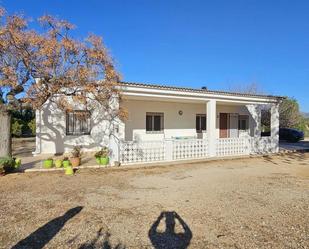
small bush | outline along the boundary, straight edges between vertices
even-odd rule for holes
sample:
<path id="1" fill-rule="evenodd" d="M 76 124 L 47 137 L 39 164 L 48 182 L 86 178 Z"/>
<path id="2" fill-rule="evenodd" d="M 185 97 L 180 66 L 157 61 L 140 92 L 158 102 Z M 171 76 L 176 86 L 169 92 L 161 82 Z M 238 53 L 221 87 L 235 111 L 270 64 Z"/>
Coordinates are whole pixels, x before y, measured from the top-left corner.
<path id="1" fill-rule="evenodd" d="M 14 170 L 15 166 L 15 160 L 13 158 L 9 157 L 1 157 L 0 160 L 0 172 L 1 174 L 1 170 L 5 172 L 5 173 L 12 172 Z"/>
<path id="2" fill-rule="evenodd" d="M 36 124 L 35 119 L 32 119 L 28 124 L 29 129 L 30 128 L 32 136 L 33 135 L 37 134 L 36 133 Z"/>
<path id="3" fill-rule="evenodd" d="M 21 121 L 22 120 L 19 120 L 15 119 L 12 124 L 12 135 L 18 137 L 20 137 L 22 134 L 23 125 Z"/>
<path id="4" fill-rule="evenodd" d="M 95 157 L 108 157 L 109 153 L 109 149 L 105 146 L 101 148 L 101 150 L 95 153 Z"/>
<path id="5" fill-rule="evenodd" d="M 81 157 L 81 146 L 74 146 L 72 152 L 71 153 L 72 157 L 76 158 L 77 157 Z"/>

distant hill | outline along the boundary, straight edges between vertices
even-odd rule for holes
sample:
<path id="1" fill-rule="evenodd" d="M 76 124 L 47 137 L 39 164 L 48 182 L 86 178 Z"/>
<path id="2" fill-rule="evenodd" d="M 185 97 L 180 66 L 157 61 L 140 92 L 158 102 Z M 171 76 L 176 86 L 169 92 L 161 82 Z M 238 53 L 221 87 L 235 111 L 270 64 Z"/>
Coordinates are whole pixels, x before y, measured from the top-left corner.
<path id="1" fill-rule="evenodd" d="M 309 118 L 309 113 L 306 112 L 302 112 L 301 115 L 306 118 Z"/>

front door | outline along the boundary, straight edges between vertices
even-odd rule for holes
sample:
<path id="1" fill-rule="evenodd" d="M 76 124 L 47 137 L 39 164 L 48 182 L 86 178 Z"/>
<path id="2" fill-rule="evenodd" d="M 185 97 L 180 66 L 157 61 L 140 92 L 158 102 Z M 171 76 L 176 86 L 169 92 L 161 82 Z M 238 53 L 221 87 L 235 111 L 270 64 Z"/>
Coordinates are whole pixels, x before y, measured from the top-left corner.
<path id="1" fill-rule="evenodd" d="M 228 126 L 228 114 L 226 113 L 220 113 L 220 123 L 219 121 L 220 127 L 219 126 L 220 132 L 220 138 L 227 138 L 229 137 Z"/>

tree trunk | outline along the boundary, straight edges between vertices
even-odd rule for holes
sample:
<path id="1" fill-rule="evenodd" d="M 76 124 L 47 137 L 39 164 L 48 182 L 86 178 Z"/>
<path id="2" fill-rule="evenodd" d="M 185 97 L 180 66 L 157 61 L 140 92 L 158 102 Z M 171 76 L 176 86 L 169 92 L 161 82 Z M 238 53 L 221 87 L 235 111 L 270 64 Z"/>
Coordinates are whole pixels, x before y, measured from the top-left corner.
<path id="1" fill-rule="evenodd" d="M 12 149 L 11 128 L 11 115 L 9 112 L 5 111 L 0 111 L 0 157 L 11 156 L 12 154 Z"/>

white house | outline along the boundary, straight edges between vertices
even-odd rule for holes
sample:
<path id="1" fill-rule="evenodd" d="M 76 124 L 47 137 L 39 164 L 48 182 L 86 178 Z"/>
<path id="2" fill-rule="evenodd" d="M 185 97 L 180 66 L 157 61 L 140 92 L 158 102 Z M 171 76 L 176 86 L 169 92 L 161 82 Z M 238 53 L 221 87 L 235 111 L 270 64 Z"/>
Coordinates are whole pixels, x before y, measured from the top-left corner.
<path id="1" fill-rule="evenodd" d="M 129 116 L 125 122 L 111 121 L 98 109 L 82 120 L 75 117 L 81 110 L 65 113 L 52 103 L 48 102 L 41 109 L 36 111 L 36 149 L 35 154 L 48 153 L 63 153 L 71 150 L 74 145 L 81 145 L 85 150 L 94 151 L 105 145 L 109 146 L 111 150 L 111 162 L 118 161 L 124 164 L 142 162 L 166 161 L 215 157 L 245 155 L 260 153 L 277 153 L 279 146 L 279 118 L 278 105 L 282 97 L 227 92 L 157 85 L 133 83 L 121 83 L 123 100 L 120 104 L 127 110 Z M 269 137 L 261 137 L 261 109 L 269 106 L 271 113 L 271 133 Z"/>

